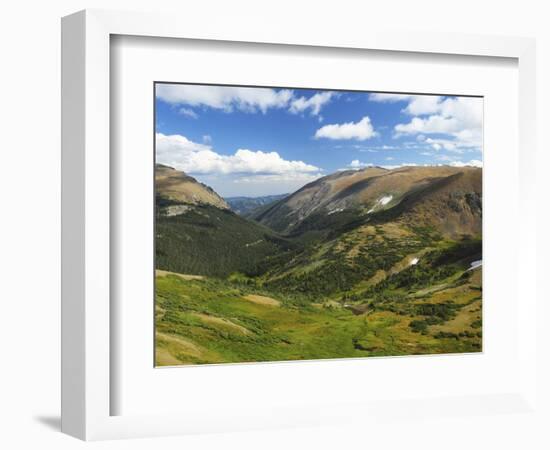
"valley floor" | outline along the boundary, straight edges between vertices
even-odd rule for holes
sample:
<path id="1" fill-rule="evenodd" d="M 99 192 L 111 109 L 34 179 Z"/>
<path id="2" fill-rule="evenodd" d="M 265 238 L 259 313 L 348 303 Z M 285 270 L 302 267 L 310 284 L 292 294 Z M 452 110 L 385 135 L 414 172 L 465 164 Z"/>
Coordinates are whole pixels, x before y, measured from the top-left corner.
<path id="1" fill-rule="evenodd" d="M 156 284 L 156 365 L 161 366 L 196 364 L 302 360 L 356 357 L 479 352 L 482 345 L 481 322 L 481 266 L 427 289 L 423 289 L 377 305 L 327 299 L 307 304 L 300 304 L 285 296 L 224 279 L 157 271 Z"/>

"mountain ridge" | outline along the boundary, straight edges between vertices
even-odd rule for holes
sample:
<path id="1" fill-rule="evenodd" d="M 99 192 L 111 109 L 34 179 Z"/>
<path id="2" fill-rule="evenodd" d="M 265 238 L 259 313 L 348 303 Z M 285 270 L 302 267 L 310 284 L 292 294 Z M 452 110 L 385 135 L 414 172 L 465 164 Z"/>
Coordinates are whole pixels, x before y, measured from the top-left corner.
<path id="1" fill-rule="evenodd" d="M 283 234 L 292 234 L 300 231 L 306 222 L 311 222 L 316 217 L 324 219 L 329 215 L 353 211 L 355 216 L 361 216 L 368 220 L 371 214 L 373 221 L 378 213 L 395 208 L 403 201 L 408 200 L 394 211 L 407 212 L 409 223 L 415 218 L 423 225 L 436 226 L 443 234 L 460 235 L 462 224 L 467 234 L 477 234 L 481 226 L 481 207 L 473 208 L 472 213 L 466 216 L 470 222 L 461 224 L 456 215 L 467 210 L 466 206 L 472 204 L 465 197 L 481 203 L 481 169 L 468 167 L 458 168 L 447 166 L 416 167 L 411 166 L 392 170 L 377 168 L 369 168 L 353 172 L 347 171 L 326 176 L 309 184 L 275 204 L 254 218 L 261 223 Z M 421 194 L 430 192 L 430 186 L 434 189 L 446 179 L 454 184 L 453 191 L 444 191 L 448 195 L 431 196 L 429 200 L 439 214 L 430 216 L 429 211 L 417 207 L 415 211 L 405 210 L 404 206 L 416 204 L 422 201 Z M 447 211 L 452 218 L 452 226 L 445 226 L 441 219 Z M 465 178 L 461 181 L 453 175 L 463 174 Z"/>
<path id="2" fill-rule="evenodd" d="M 200 182 L 183 172 L 169 166 L 157 163 L 155 166 L 155 179 L 156 195 L 170 203 L 196 205 L 202 204 L 211 205 L 223 209 L 229 209 L 229 206 L 222 197 L 215 192 L 212 188 Z"/>

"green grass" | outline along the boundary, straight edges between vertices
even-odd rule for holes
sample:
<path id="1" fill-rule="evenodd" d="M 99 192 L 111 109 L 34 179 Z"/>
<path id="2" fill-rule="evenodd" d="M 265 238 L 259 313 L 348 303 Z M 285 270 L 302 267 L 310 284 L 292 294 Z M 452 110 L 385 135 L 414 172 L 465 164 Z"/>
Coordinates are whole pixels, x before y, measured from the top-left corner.
<path id="1" fill-rule="evenodd" d="M 185 213 L 174 217 L 158 216 L 156 231 L 157 268 L 188 275 L 202 275 L 204 279 L 186 279 L 171 275 L 156 277 L 156 362 L 160 365 L 227 363 L 472 352 L 481 351 L 482 338 L 481 295 L 481 269 L 468 271 L 471 261 L 481 259 L 481 242 L 479 238 L 444 239 L 431 227 L 410 227 L 401 223 L 353 223 L 344 217 L 330 232 L 312 227 L 300 235 L 283 237 L 273 231 L 230 212 L 207 206 L 195 206 Z M 245 297 L 252 294 L 269 297 L 280 302 L 277 306 L 252 301 Z M 410 265 L 413 257 L 419 258 L 417 264 Z"/>
<path id="2" fill-rule="evenodd" d="M 445 307 L 415 307 L 409 316 L 388 310 L 374 308 L 370 314 L 355 315 L 347 308 L 307 304 L 297 305 L 296 299 L 226 280 L 215 279 L 185 280 L 175 276 L 164 276 L 156 279 L 157 304 L 156 330 L 157 365 L 218 363 L 317 359 L 478 351 L 480 347 L 480 337 L 474 327 L 471 334 L 460 336 L 451 334 L 447 336 L 440 330 L 435 334 L 417 332 L 410 327 L 411 320 L 424 320 L 433 312 L 439 319 L 438 324 L 452 317 Z M 269 295 L 282 303 L 280 307 L 254 303 L 243 297 L 249 294 Z M 453 309 L 460 310 L 458 303 Z M 228 324 L 216 319 L 224 319 Z"/>

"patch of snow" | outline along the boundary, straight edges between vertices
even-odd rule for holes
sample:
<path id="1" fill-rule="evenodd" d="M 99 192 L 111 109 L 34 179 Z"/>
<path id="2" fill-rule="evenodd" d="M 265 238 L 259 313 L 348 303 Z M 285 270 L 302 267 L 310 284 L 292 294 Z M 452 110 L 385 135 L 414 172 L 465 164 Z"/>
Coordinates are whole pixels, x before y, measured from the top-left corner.
<path id="1" fill-rule="evenodd" d="M 392 194 L 387 196 L 385 196 L 378 200 L 379 203 L 383 206 L 384 206 L 390 202 L 393 198 Z"/>
<path id="2" fill-rule="evenodd" d="M 335 213 L 344 211 L 344 208 L 338 208 L 336 209 L 335 209 L 331 211 L 329 211 L 327 215 L 331 215 Z"/>
<path id="3" fill-rule="evenodd" d="M 477 268 L 482 266 L 482 260 L 478 260 L 471 262 L 470 267 L 468 270 L 473 270 Z"/>
<path id="4" fill-rule="evenodd" d="M 369 214 L 375 211 L 375 209 L 379 206 L 384 206 L 391 202 L 393 198 L 393 195 L 386 195 L 377 200 L 375 204 L 371 209 L 367 211 L 367 214 Z"/>
<path id="5" fill-rule="evenodd" d="M 409 265 L 415 265 L 419 262 L 419 258 L 416 257 L 414 258 L 410 261 Z"/>

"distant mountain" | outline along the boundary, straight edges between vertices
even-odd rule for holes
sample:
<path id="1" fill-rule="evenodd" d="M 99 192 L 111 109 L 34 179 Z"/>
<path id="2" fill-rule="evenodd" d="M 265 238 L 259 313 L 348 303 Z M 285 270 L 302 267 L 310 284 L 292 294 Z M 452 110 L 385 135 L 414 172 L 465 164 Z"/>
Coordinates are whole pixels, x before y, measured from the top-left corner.
<path id="1" fill-rule="evenodd" d="M 279 195 L 272 195 L 257 197 L 247 197 L 243 196 L 223 198 L 228 204 L 231 210 L 242 216 L 248 217 L 254 213 L 254 211 L 261 207 L 271 204 L 288 196 L 290 194 L 283 194 Z"/>
<path id="2" fill-rule="evenodd" d="M 395 221 L 412 226 L 430 226 L 447 236 L 476 235 L 481 234 L 481 200 L 482 196 L 481 169 L 470 167 L 431 166 L 427 167 L 407 167 L 391 170 L 375 167 L 357 171 L 342 171 L 319 179 L 305 186 L 293 194 L 265 209 L 254 218 L 261 223 L 283 234 L 294 235 L 314 230 L 333 230 L 339 227 L 350 229 L 362 223 Z"/>
<path id="3" fill-rule="evenodd" d="M 214 190 L 190 176 L 173 168 L 160 164 L 156 164 L 155 171 L 155 177 L 156 193 L 159 198 L 167 203 L 194 205 L 211 205 L 223 209 L 229 209 L 229 206 Z"/>

